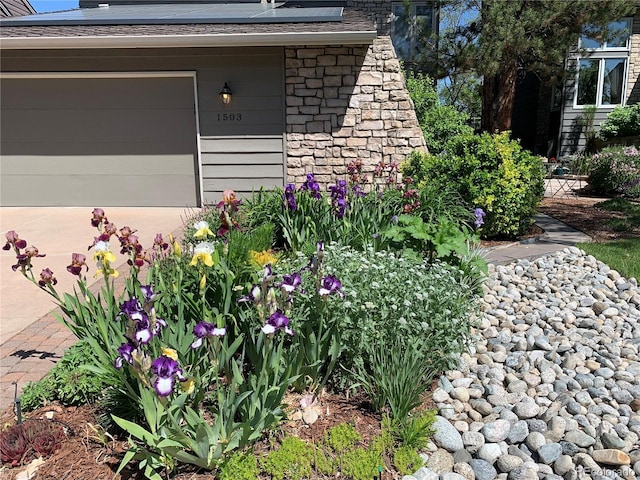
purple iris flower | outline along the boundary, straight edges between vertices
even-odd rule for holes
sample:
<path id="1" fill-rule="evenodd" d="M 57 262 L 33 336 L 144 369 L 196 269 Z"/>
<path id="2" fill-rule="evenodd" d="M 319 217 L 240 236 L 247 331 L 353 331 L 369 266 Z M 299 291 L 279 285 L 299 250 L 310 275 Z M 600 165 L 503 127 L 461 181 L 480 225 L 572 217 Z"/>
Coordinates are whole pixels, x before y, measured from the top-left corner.
<path id="1" fill-rule="evenodd" d="M 143 295 L 145 304 L 150 303 L 151 303 L 156 299 L 157 295 L 152 289 L 152 285 L 142 285 L 141 284 L 140 289 Z"/>
<path id="2" fill-rule="evenodd" d="M 354 184 L 352 188 L 352 193 L 353 191 L 354 195 L 362 197 L 366 196 L 366 192 L 365 192 L 360 184 Z"/>
<path id="3" fill-rule="evenodd" d="M 152 331 L 151 325 L 148 318 L 143 311 L 144 316 L 135 323 L 135 332 L 134 337 L 136 342 L 140 344 L 147 344 L 155 334 L 156 332 Z"/>
<path id="4" fill-rule="evenodd" d="M 308 191 L 313 198 L 320 199 L 321 197 L 320 188 L 319 184 L 315 181 L 314 174 L 310 173 L 306 175 L 306 179 L 300 188 L 301 191 Z"/>
<path id="5" fill-rule="evenodd" d="M 295 197 L 296 188 L 294 184 L 288 184 L 285 188 L 284 192 L 283 197 L 288 207 L 292 211 L 297 211 L 297 205 Z"/>
<path id="6" fill-rule="evenodd" d="M 342 297 L 344 297 L 344 293 L 340 291 L 341 287 L 341 283 L 339 279 L 332 275 L 328 275 L 321 280 L 321 286 L 318 292 L 320 296 L 325 296 L 330 295 L 336 293 Z"/>
<path id="7" fill-rule="evenodd" d="M 134 363 L 133 362 L 132 354 L 137 347 L 131 341 L 127 341 L 129 342 L 124 343 L 117 349 L 119 356 L 115 358 L 114 365 L 116 369 L 122 368 L 123 364 L 123 360 L 130 364 Z"/>
<path id="8" fill-rule="evenodd" d="M 260 285 L 254 284 L 251 289 L 248 295 L 245 295 L 239 298 L 238 301 L 239 303 L 250 302 L 257 304 L 261 297 L 261 290 Z"/>
<path id="9" fill-rule="evenodd" d="M 121 306 L 120 315 L 125 315 L 133 321 L 137 321 L 141 319 L 145 313 L 141 304 L 135 297 L 131 297 L 130 300 L 125 300 Z"/>
<path id="10" fill-rule="evenodd" d="M 219 336 L 224 336 L 226 333 L 226 327 L 219 328 L 214 324 L 202 321 L 194 326 L 193 330 L 193 334 L 197 337 L 195 341 L 191 343 L 191 348 L 197 348 L 202 345 L 204 338 Z"/>
<path id="11" fill-rule="evenodd" d="M 332 203 L 335 210 L 337 216 L 340 218 L 344 217 L 346 210 L 348 207 L 348 203 L 346 199 L 347 193 L 347 184 L 345 180 L 338 180 L 337 184 L 328 187 L 331 193 Z"/>
<path id="12" fill-rule="evenodd" d="M 152 370 L 156 376 L 154 383 L 154 387 L 158 396 L 164 397 L 168 396 L 172 393 L 176 377 L 180 381 L 185 381 L 186 379 L 183 374 L 182 369 L 179 367 L 178 362 L 168 357 L 163 355 L 153 361 L 151 365 Z"/>
<path id="13" fill-rule="evenodd" d="M 486 214 L 482 209 L 483 208 L 476 208 L 474 211 L 475 221 L 474 221 L 476 228 L 480 228 L 484 223 L 484 218 Z"/>
<path id="14" fill-rule="evenodd" d="M 294 291 L 300 286 L 302 282 L 301 276 L 298 272 L 283 276 L 283 281 L 278 285 L 288 293 L 292 293 Z"/>
<path id="15" fill-rule="evenodd" d="M 290 321 L 288 317 L 283 314 L 280 310 L 276 310 L 273 314 L 271 314 L 267 320 L 267 322 L 262 328 L 262 332 L 266 334 L 273 334 L 279 329 L 283 330 L 290 335 L 294 335 L 293 330 L 288 326 Z"/>

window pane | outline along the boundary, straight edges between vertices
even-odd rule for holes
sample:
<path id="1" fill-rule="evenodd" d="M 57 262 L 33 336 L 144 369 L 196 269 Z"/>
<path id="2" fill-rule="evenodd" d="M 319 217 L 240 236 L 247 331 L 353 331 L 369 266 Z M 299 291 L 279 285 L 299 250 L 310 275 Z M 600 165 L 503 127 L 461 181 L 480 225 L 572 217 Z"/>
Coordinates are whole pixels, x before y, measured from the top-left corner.
<path id="1" fill-rule="evenodd" d="M 602 46 L 601 42 L 595 39 L 587 37 L 588 36 L 582 36 L 580 40 L 581 47 L 587 49 L 594 49 L 601 48 Z"/>
<path id="2" fill-rule="evenodd" d="M 579 68 L 577 102 L 578 105 L 589 105 L 596 104 L 596 97 L 598 77 L 598 71 L 599 61 L 592 59 L 580 59 Z"/>
<path id="3" fill-rule="evenodd" d="M 608 26 L 608 30 L 610 37 L 607 41 L 607 48 L 618 47 L 626 47 L 629 36 L 629 24 L 625 21 L 619 21 L 617 22 L 613 22 Z"/>
<path id="4" fill-rule="evenodd" d="M 393 20 L 392 37 L 392 41 L 397 53 L 398 57 L 405 59 L 409 58 L 411 51 L 411 37 L 408 19 L 403 5 L 393 5 L 392 10 Z"/>
<path id="5" fill-rule="evenodd" d="M 625 64 L 624 59 L 618 58 L 614 59 L 606 59 L 604 63 L 604 78 L 602 94 L 602 105 L 617 105 L 622 103 L 622 95 Z"/>
<path id="6" fill-rule="evenodd" d="M 414 45 L 414 50 L 412 53 L 417 54 L 422 53 L 428 43 L 428 39 L 432 32 L 433 22 L 433 10 L 431 6 L 423 5 L 416 5 L 415 8 L 416 16 L 415 20 L 416 24 L 415 40 Z"/>

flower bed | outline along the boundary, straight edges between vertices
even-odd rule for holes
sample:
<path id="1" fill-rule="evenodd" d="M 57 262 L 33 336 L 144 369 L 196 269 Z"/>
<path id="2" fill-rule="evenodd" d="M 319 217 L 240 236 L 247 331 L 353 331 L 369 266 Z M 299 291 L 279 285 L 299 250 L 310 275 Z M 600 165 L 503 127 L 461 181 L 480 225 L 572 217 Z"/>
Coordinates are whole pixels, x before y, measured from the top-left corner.
<path id="1" fill-rule="evenodd" d="M 104 413 L 105 427 L 129 437 L 129 448 L 119 468 L 135 463 L 146 478 L 156 479 L 189 465 L 239 479 L 228 472 L 240 457 L 287 417 L 283 403 L 286 394 L 297 391 L 308 405 L 326 389 L 340 395 L 359 390 L 367 395 L 375 411 L 385 413 L 387 425 L 370 445 L 360 448 L 354 443 L 341 453 L 329 443 L 321 445 L 309 465 L 327 475 L 342 472 L 353 478 L 371 478 L 378 468 L 408 470 L 413 463 L 406 447 L 415 453 L 429 433 L 429 417 L 417 412 L 431 379 L 467 347 L 470 337 L 474 301 L 483 267 L 470 245 L 476 238 L 472 222 L 481 227 L 482 212 L 469 213 L 462 221 L 456 214 L 464 207 L 440 208 L 411 186 L 410 179 L 396 184 L 397 167 L 380 165 L 380 172 L 391 173 L 383 182 L 364 184 L 357 164 L 351 166 L 351 179 L 340 181 L 325 194 L 310 175 L 300 188 L 290 185 L 281 191 L 258 193 L 243 203 L 227 190 L 218 206 L 204 210 L 185 226 L 185 240 L 182 244 L 158 234 L 152 247 L 144 249 L 131 227 L 116 228 L 102 209 L 94 209 L 91 221 L 98 234 L 90 248 L 103 289 L 96 295 L 87 288 L 88 259 L 74 252 L 67 272 L 77 277 L 77 295 L 57 294 L 55 273 L 45 267 L 37 278 L 34 269 L 42 254 L 11 230 L 4 249 L 14 251 L 17 261 L 13 268 L 51 295 L 63 310 L 62 322 L 95 353 L 85 367 L 107 386 L 98 403 Z M 119 242 L 119 254 L 127 256 L 129 269 L 123 293 L 116 294 L 112 280 L 122 273 L 114 268 L 117 252 L 114 242 Z M 270 460 L 260 457 L 259 468 L 271 473 Z M 336 462 L 344 453 L 352 462 Z M 391 460 L 399 450 L 397 465 Z"/>

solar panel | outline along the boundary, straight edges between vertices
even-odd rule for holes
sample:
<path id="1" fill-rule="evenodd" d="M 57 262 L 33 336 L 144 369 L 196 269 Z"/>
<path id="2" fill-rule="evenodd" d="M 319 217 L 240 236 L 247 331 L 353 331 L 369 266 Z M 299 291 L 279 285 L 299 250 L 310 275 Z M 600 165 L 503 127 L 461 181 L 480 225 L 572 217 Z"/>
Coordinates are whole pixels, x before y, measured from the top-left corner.
<path id="1" fill-rule="evenodd" d="M 289 23 L 312 22 L 336 22 L 342 20 L 343 7 L 282 8 L 284 4 L 245 3 L 241 4 L 167 4 L 145 5 L 117 5 L 78 9 L 60 12 L 54 12 L 4 19 L 0 19 L 0 26 L 75 25 L 130 25 L 153 24 L 214 24 L 237 23 Z"/>

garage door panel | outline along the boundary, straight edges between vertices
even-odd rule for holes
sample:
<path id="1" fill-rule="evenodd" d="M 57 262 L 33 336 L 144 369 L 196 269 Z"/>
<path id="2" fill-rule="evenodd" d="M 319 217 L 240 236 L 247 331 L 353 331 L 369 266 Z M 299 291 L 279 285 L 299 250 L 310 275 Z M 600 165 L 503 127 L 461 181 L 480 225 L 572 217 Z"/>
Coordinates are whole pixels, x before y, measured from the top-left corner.
<path id="1" fill-rule="evenodd" d="M 1 205 L 12 206 L 192 206 L 198 204 L 197 131 L 194 107 L 193 77 L 163 78 L 152 76 L 132 78 L 14 78 L 2 80 L 2 107 L 0 129 Z"/>
<path id="2" fill-rule="evenodd" d="M 71 95 L 76 101 L 72 108 L 86 109 L 131 108 L 131 97 L 136 98 L 136 104 L 141 108 L 180 108 L 193 103 L 193 80 L 190 76 L 183 78 L 154 78 L 152 82 L 141 82 L 141 78 L 55 78 L 47 79 L 47 88 L 42 88 L 42 79 L 20 79 L 20 95 L 12 94 L 11 90 L 2 88 L 8 82 L 13 82 L 17 79 L 0 79 L 0 98 L 3 108 L 12 109 L 16 108 L 41 110 L 70 108 L 68 99 Z M 181 88 L 175 88 L 178 83 Z"/>
<path id="3" fill-rule="evenodd" d="M 131 108 L 93 111 L 89 110 L 45 110 L 41 111 L 25 110 L 3 110 L 3 120 L 0 126 L 0 135 L 4 138 L 17 142 L 58 143 L 73 142 L 79 139 L 86 143 L 99 142 L 123 142 L 132 141 L 153 143 L 158 140 L 179 139 L 192 143 L 191 135 L 195 118 L 193 110 L 175 110 L 163 109 L 143 110 Z M 32 133 L 38 132 L 37 137 Z"/>
<path id="4" fill-rule="evenodd" d="M 86 156 L 47 156 L 41 155 L 13 157 L 2 162 L 2 175 L 20 175 L 26 172 L 35 175 L 59 175 L 63 172 L 67 172 L 72 175 L 112 175 L 116 173 L 122 175 L 131 170 L 131 166 L 135 163 L 135 171 L 145 171 L 155 175 L 188 175 L 193 177 L 196 173 L 196 166 L 189 155 L 165 155 L 106 155 L 92 156 L 89 161 Z"/>
<path id="5" fill-rule="evenodd" d="M 42 206 L 42 193 L 46 192 L 47 206 L 76 206 L 99 207 L 122 206 L 150 206 L 183 207 L 193 205 L 194 177 L 186 175 L 173 175 L 155 176 L 114 174 L 110 175 L 61 175 L 57 176 L 47 175 L 7 175 L 3 172 L 0 184 L 0 204 L 4 206 L 13 205 L 16 198 L 20 199 L 20 206 Z M 87 185 L 92 188 L 92 197 L 87 197 Z M 23 185 L 28 185 L 28 191 L 24 192 Z"/>
<path id="6" fill-rule="evenodd" d="M 115 143 L 97 142 L 91 143 L 83 142 L 63 143 L 59 142 L 53 143 L 37 143 L 28 141 L 16 143 L 3 143 L 0 147 L 0 155 L 8 157 L 14 155 L 19 155 L 25 159 L 30 156 L 58 157 L 69 156 L 92 156 L 101 161 L 94 152 L 100 151 L 100 157 L 121 156 L 127 156 L 129 160 L 139 157 L 162 155 L 179 155 L 185 153 L 185 145 L 178 143 L 156 142 L 151 146 L 147 143 L 133 142 L 123 142 Z"/>

